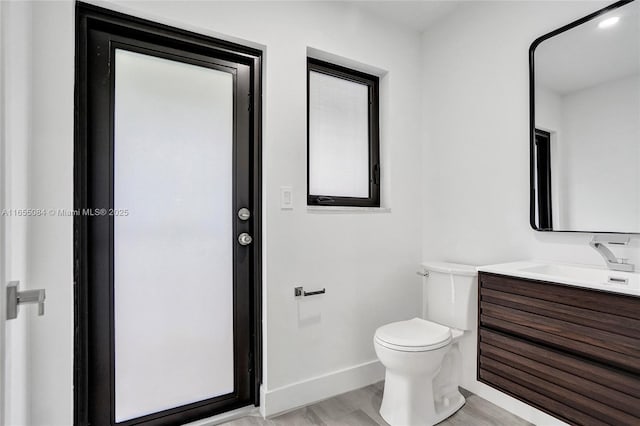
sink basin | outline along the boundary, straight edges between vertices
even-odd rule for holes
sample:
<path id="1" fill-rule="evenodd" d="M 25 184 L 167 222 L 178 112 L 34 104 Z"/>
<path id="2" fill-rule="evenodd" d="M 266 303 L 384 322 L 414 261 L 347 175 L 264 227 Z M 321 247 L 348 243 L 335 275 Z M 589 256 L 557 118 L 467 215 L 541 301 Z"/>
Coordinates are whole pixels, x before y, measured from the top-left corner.
<path id="1" fill-rule="evenodd" d="M 585 265 L 576 265 L 534 261 L 524 261 L 478 267 L 479 271 L 498 273 L 504 275 L 509 275 L 537 280 L 554 282 L 632 295 L 640 296 L 640 273 L 634 272 L 621 272 Z"/>
<path id="2" fill-rule="evenodd" d="M 586 282 L 590 282 L 594 284 L 605 284 L 631 286 L 638 286 L 638 274 L 613 271 L 582 266 L 578 266 L 554 264 L 542 264 L 534 266 L 522 268 L 523 271 L 557 277 L 563 277 L 567 279 Z"/>

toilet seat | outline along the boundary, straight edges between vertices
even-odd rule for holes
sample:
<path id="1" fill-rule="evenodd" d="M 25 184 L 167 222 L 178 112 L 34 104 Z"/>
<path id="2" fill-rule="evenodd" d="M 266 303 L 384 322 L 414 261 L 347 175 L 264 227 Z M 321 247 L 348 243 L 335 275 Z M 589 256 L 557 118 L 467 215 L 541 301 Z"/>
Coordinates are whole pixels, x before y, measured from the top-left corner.
<path id="1" fill-rule="evenodd" d="M 434 350 L 448 345 L 452 340 L 452 334 L 449 328 L 439 324 L 418 318 L 415 318 L 410 320 L 391 323 L 377 329 L 375 335 L 375 341 L 379 344 L 385 347 L 393 350 L 411 352 L 418 352 Z"/>

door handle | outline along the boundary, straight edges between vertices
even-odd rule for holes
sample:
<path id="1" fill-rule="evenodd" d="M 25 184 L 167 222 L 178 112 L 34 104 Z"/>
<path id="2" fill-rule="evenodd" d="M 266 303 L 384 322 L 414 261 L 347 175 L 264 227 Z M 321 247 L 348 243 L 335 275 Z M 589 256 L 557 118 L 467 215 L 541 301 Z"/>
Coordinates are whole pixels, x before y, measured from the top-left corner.
<path id="1" fill-rule="evenodd" d="M 248 233 L 244 232 L 246 233 L 242 233 L 238 236 L 238 240 L 241 246 L 246 246 L 252 243 L 252 237 Z"/>
<path id="2" fill-rule="evenodd" d="M 19 281 L 13 281 L 8 283 L 6 292 L 7 296 L 7 318 L 8 320 L 17 318 L 18 310 L 18 306 L 22 304 L 29 304 L 38 303 L 38 315 L 43 317 L 44 313 L 45 290 L 43 289 L 20 291 L 18 290 L 19 286 Z"/>

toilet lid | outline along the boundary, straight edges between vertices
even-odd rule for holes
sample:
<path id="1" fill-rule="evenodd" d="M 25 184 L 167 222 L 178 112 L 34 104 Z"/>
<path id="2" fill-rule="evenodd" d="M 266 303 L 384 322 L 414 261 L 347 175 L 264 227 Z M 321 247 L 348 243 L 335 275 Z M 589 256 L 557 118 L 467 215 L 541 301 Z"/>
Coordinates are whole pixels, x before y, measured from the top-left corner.
<path id="1" fill-rule="evenodd" d="M 410 350 L 420 348 L 424 350 L 433 349 L 443 346 L 451 340 L 451 331 L 448 327 L 419 318 L 415 318 L 410 320 L 391 323 L 378 328 L 374 337 L 383 344 L 386 343 L 395 347 L 404 347 Z"/>

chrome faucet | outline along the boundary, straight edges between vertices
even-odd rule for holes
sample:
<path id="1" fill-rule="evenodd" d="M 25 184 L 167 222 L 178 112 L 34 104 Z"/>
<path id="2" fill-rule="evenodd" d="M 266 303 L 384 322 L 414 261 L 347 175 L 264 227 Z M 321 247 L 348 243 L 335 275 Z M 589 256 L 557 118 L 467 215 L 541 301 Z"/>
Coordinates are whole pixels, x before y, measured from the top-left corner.
<path id="1" fill-rule="evenodd" d="M 629 236 L 621 235 L 612 234 L 608 235 L 595 235 L 589 244 L 603 257 L 608 268 L 615 271 L 634 272 L 634 264 L 627 263 L 627 259 L 617 258 L 605 244 L 622 245 L 627 245 L 629 242 Z"/>

